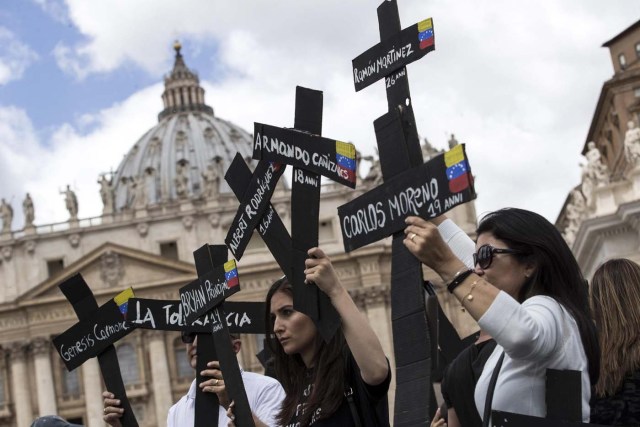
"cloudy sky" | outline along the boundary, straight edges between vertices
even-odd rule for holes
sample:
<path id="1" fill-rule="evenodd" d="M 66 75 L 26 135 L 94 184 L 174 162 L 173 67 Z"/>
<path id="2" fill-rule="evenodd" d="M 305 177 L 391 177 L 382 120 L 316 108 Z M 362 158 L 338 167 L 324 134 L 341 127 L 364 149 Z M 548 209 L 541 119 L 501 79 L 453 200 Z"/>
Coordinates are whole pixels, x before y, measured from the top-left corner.
<path id="1" fill-rule="evenodd" d="M 22 228 L 21 203 L 28 191 L 36 203 L 36 225 L 64 221 L 68 217 L 60 191 L 69 183 L 78 195 L 82 219 L 99 215 L 102 209 L 96 181 L 99 173 L 115 169 L 126 152 L 144 132 L 156 124 L 161 108 L 162 78 L 173 65 L 173 40 L 180 39 L 188 66 L 198 71 L 206 91 L 206 99 L 217 115 L 252 131 L 254 121 L 281 126 L 292 126 L 296 84 L 324 91 L 324 136 L 351 141 L 366 155 L 375 152 L 374 120 L 386 112 L 385 90 L 381 82 L 355 94 L 350 61 L 378 41 L 376 8 L 381 0 L 229 0 L 3 0 L 0 4 L 0 196 L 12 202 L 16 212 L 13 229 Z M 554 222 L 568 191 L 579 182 L 580 155 L 602 83 L 613 75 L 608 51 L 600 45 L 640 19 L 640 1 L 619 0 L 605 4 L 600 0 L 398 0 L 403 28 L 429 17 L 434 18 L 436 50 L 407 68 L 419 133 L 437 148 L 444 148 L 452 132 L 466 146 L 477 182 L 478 214 L 509 205 L 535 210 Z"/>

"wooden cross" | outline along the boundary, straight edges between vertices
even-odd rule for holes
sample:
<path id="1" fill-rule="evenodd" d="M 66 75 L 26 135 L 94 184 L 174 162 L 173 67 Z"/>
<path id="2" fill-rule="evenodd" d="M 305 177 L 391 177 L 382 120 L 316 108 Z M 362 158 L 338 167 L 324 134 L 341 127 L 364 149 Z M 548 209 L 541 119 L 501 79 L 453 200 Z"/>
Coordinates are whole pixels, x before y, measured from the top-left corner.
<path id="1" fill-rule="evenodd" d="M 292 232 L 289 244 L 277 225 L 275 229 L 281 245 L 271 250 L 289 279 L 294 290 L 294 307 L 313 319 L 324 339 L 329 341 L 339 326 L 339 317 L 327 296 L 314 287 L 304 284 L 304 263 L 309 249 L 318 245 L 318 229 L 309 225 L 318 223 L 320 194 L 320 175 L 355 188 L 355 148 L 352 144 L 321 137 L 322 111 L 322 92 L 297 86 L 294 129 L 285 129 L 258 123 L 254 124 L 254 158 L 260 160 L 257 170 L 265 160 L 280 165 L 288 164 L 293 166 L 292 201 Z M 226 173 L 225 178 L 241 201 L 234 223 L 241 226 L 230 228 L 226 241 L 237 260 L 242 253 L 235 249 L 242 248 L 241 238 L 248 240 L 253 229 L 246 226 L 242 229 L 242 217 L 251 216 L 250 220 L 261 221 L 273 216 L 274 212 L 269 199 L 260 195 L 272 189 L 272 185 L 263 184 L 264 192 L 255 186 L 255 172 L 249 184 L 244 188 L 233 183 L 233 176 L 245 174 L 237 169 Z M 291 258 L 289 262 L 278 261 L 284 256 Z"/>
<path id="2" fill-rule="evenodd" d="M 345 249 L 348 252 L 396 233 L 400 236 L 406 227 L 405 219 L 411 215 L 420 216 L 427 219 L 436 217 L 458 205 L 473 200 L 476 196 L 472 181 L 471 172 L 463 145 L 457 145 L 452 150 L 434 157 L 421 165 L 402 171 L 380 185 L 338 208 Z M 396 119 L 385 125 L 385 130 L 376 133 L 379 142 L 395 141 L 396 143 L 404 141 L 400 122 L 397 116 Z"/>
<path id="3" fill-rule="evenodd" d="M 218 319 L 210 312 L 188 324 L 183 320 L 181 300 L 162 300 L 139 298 L 130 298 L 129 303 L 129 315 L 127 321 L 132 327 L 164 331 L 176 331 L 188 333 L 211 334 L 211 324 Z M 230 333 L 235 334 L 264 334 L 265 330 L 264 320 L 265 306 L 264 302 L 225 301 L 222 306 L 224 310 L 226 323 Z"/>
<path id="4" fill-rule="evenodd" d="M 182 311 L 186 324 L 190 324 L 210 312 L 212 339 L 203 334 L 198 335 L 197 383 L 206 379 L 200 376 L 200 372 L 205 369 L 207 362 L 213 359 L 200 357 L 200 345 L 207 346 L 212 343 L 215 350 L 215 356 L 220 363 L 220 369 L 224 374 L 225 384 L 229 398 L 235 402 L 235 422 L 238 427 L 254 427 L 254 422 L 235 353 L 230 345 L 230 338 L 225 315 L 221 305 L 225 299 L 239 291 L 240 287 L 235 261 L 227 261 L 227 248 L 223 245 L 204 245 L 193 253 L 199 279 L 180 289 L 180 296 Z M 216 394 L 207 393 L 196 399 L 195 416 L 197 421 L 211 425 L 211 410 L 218 407 L 219 403 Z M 217 425 L 217 410 L 213 426 Z M 196 424 L 197 427 L 205 424 Z"/>
<path id="5" fill-rule="evenodd" d="M 137 328 L 167 331 L 178 331 L 189 334 L 200 334 L 211 335 L 211 324 L 216 320 L 211 312 L 189 324 L 185 322 L 182 313 L 181 300 L 162 300 L 138 298 L 129 299 L 130 314 L 127 323 Z M 266 329 L 265 322 L 265 302 L 225 301 L 222 306 L 225 316 L 226 323 L 231 334 L 265 334 Z M 266 343 L 263 349 L 256 356 L 267 372 L 269 368 L 267 364 L 269 355 Z M 199 355 L 206 360 L 215 360 L 215 355 Z"/>
<path id="6" fill-rule="evenodd" d="M 359 90 L 384 77 L 385 81 L 389 113 L 375 121 L 381 169 L 385 183 L 403 171 L 422 165 L 423 159 L 411 103 L 406 65 L 434 49 L 433 22 L 429 19 L 401 31 L 398 8 L 395 0 L 383 2 L 378 8 L 378 16 L 381 42 L 353 60 L 354 86 Z M 395 403 L 394 425 L 398 427 L 405 426 L 428 425 L 435 410 L 430 377 L 431 367 L 430 338 L 425 315 L 425 304 L 421 263 L 403 246 L 404 234 L 400 231 L 394 233 L 392 245 L 392 269 L 391 288 L 392 324 L 396 365 L 396 396 L 402 396 Z"/>
<path id="7" fill-rule="evenodd" d="M 99 308 L 92 292 L 80 274 L 76 274 L 59 285 L 60 289 L 67 299 L 71 303 L 79 321 L 69 329 L 54 339 L 53 343 L 68 369 L 71 371 L 92 357 L 97 357 L 106 387 L 111 392 L 121 401 L 121 407 L 125 410 L 121 419 L 122 427 L 137 427 L 138 423 L 136 419 L 127 396 L 118 361 L 114 343 L 125 336 L 133 330 L 126 325 L 119 305 L 112 298 Z"/>

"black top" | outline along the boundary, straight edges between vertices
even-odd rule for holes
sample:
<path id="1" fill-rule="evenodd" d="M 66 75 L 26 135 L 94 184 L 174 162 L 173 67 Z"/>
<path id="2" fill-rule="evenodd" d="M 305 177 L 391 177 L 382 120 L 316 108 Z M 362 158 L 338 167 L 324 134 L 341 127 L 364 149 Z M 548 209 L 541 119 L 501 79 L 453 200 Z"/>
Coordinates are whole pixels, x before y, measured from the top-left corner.
<path id="1" fill-rule="evenodd" d="M 625 377 L 622 386 L 618 392 L 611 396 L 603 397 L 593 396 L 591 402 L 591 423 L 598 424 L 618 426 L 636 426 L 640 425 L 640 371 L 635 371 Z"/>
<path id="2" fill-rule="evenodd" d="M 390 368 L 386 379 L 381 384 L 374 386 L 366 384 L 362 379 L 359 368 L 350 352 L 347 357 L 345 372 L 348 384 L 353 388 L 355 404 L 359 414 L 362 427 L 389 427 L 389 420 L 387 394 L 391 378 Z M 322 408 L 317 409 L 309 426 L 320 427 L 356 427 L 347 399 L 345 398 L 336 412 L 326 418 L 322 418 Z M 303 414 L 305 403 L 311 393 L 313 385 L 311 381 L 314 374 L 310 373 L 307 377 L 308 383 L 300 397 L 298 407 L 292 419 L 284 427 L 302 427 L 298 421 L 299 416 Z"/>
<path id="3" fill-rule="evenodd" d="M 448 408 L 454 408 L 457 416 L 462 426 L 467 427 L 482 427 L 482 421 L 475 404 L 474 392 L 476 384 L 483 370 L 485 363 L 495 348 L 496 344 L 495 340 L 491 339 L 477 344 L 471 345 L 465 349 L 446 367 L 441 385 L 441 389 L 444 400 Z"/>

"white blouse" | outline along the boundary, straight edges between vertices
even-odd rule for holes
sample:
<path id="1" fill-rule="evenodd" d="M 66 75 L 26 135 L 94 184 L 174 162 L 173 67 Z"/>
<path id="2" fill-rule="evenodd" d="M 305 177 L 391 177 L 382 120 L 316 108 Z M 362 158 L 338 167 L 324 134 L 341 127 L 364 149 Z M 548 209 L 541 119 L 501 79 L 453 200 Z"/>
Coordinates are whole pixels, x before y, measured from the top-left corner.
<path id="1" fill-rule="evenodd" d="M 502 352 L 506 353 L 497 381 L 491 409 L 541 417 L 546 416 L 545 395 L 546 369 L 580 370 L 582 374 L 582 407 L 583 421 L 588 423 L 590 415 L 590 383 L 587 359 L 576 322 L 566 309 L 551 297 L 537 296 L 527 299 L 522 305 L 505 292 L 500 292 L 494 301 L 478 322 L 481 328 L 496 340 L 497 346 L 487 361 L 475 390 L 475 400 L 479 415 L 483 415 L 487 391 L 493 371 Z M 440 233 L 456 255 L 469 267 L 472 263 L 472 254 L 475 249 L 473 241 L 451 220 L 445 220 L 439 227 Z"/>

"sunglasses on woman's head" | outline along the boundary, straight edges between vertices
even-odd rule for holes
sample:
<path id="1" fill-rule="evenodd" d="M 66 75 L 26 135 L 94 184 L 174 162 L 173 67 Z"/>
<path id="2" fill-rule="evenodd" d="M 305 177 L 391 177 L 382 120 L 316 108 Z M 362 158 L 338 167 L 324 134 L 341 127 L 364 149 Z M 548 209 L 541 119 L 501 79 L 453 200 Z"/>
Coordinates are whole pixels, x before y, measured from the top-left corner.
<path id="1" fill-rule="evenodd" d="M 485 244 L 478 248 L 477 252 L 473 254 L 474 266 L 479 265 L 483 269 L 489 268 L 492 262 L 494 254 L 518 254 L 523 252 L 517 250 L 505 248 L 496 248 L 488 244 Z"/>

